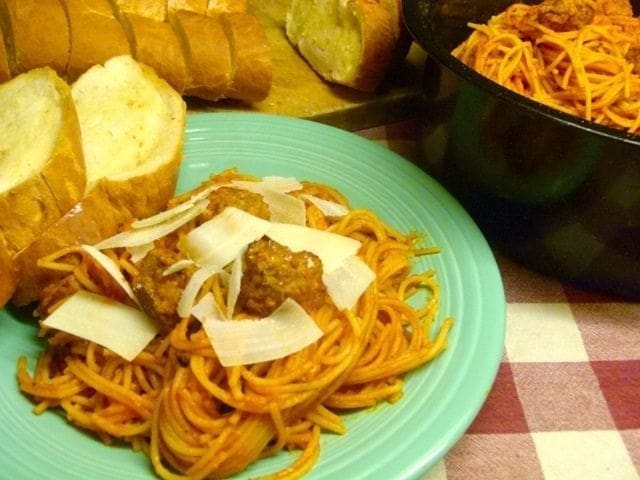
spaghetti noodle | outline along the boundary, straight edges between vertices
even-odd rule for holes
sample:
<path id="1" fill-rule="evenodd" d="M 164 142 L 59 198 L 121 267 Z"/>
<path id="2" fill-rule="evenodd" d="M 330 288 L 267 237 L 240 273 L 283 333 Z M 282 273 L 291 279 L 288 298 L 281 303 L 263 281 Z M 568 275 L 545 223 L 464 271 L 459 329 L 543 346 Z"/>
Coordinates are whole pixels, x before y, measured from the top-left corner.
<path id="1" fill-rule="evenodd" d="M 451 52 L 454 56 L 478 72 L 506 88 L 563 112 L 610 127 L 636 134 L 640 134 L 640 19 L 632 16 L 631 6 L 624 0 L 548 0 L 538 5 L 513 4 L 503 12 L 493 17 L 485 24 L 469 24 L 473 31 L 469 37 Z"/>
<path id="2" fill-rule="evenodd" d="M 157 475 L 164 479 L 197 479 L 226 477 L 243 470 L 252 462 L 282 450 L 300 450 L 299 456 L 289 467 L 266 477 L 273 479 L 298 478 L 310 470 L 318 458 L 320 432 L 346 433 L 339 412 L 369 407 L 384 401 L 397 402 L 403 394 L 402 375 L 434 359 L 445 347 L 452 321 L 449 317 L 437 326 L 440 291 L 434 270 L 412 273 L 414 258 L 438 252 L 438 248 L 419 248 L 416 234 L 404 235 L 390 228 L 369 210 L 351 210 L 341 218 L 325 215 L 318 207 L 306 202 L 307 225 L 360 240 L 359 255 L 377 276 L 353 309 L 339 310 L 328 299 L 311 314 L 324 333 L 320 339 L 302 350 L 279 359 L 254 364 L 223 367 L 204 330 L 193 316 L 182 318 L 166 332 L 158 335 L 133 361 L 127 361 L 102 346 L 59 331 L 41 330 L 49 342 L 31 375 L 24 356 L 18 360 L 19 388 L 34 399 L 36 414 L 52 408 L 62 408 L 73 425 L 95 432 L 104 442 L 122 441 L 147 454 Z M 42 260 L 42 266 L 66 273 L 64 279 L 46 291 L 39 305 L 42 316 L 51 313 L 75 288 L 109 295 L 109 283 L 97 276 L 89 255 L 74 246 Z M 295 196 L 311 195 L 347 206 L 346 200 L 336 191 L 324 185 L 303 182 L 303 188 Z M 139 268 L 124 248 L 106 252 L 116 260 L 127 278 L 135 278 Z M 201 288 L 200 296 L 212 291 L 217 302 L 224 303 L 227 285 L 216 275 Z M 194 227 L 194 220 L 173 233 L 156 241 L 156 247 L 175 249 L 179 239 Z M 209 185 L 246 177 L 229 170 L 211 178 Z M 426 295 L 418 302 L 407 301 L 421 291 Z"/>

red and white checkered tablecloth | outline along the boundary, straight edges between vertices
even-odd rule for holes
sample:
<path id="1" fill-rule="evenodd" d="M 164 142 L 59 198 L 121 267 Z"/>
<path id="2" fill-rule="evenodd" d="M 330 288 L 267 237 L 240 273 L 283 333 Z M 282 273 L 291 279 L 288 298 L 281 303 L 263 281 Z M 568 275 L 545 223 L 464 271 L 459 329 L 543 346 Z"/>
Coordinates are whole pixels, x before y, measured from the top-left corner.
<path id="1" fill-rule="evenodd" d="M 507 304 L 507 320 L 504 352 L 496 380 L 486 402 L 474 422 L 453 449 L 422 480 L 539 480 L 640 480 L 640 304 L 596 293 L 579 290 L 554 279 L 542 276 L 500 255 L 496 255 L 502 276 Z M 421 129 L 419 122 L 407 122 L 364 130 L 357 133 L 384 145 L 416 163 L 422 162 L 424 154 L 419 140 Z"/>

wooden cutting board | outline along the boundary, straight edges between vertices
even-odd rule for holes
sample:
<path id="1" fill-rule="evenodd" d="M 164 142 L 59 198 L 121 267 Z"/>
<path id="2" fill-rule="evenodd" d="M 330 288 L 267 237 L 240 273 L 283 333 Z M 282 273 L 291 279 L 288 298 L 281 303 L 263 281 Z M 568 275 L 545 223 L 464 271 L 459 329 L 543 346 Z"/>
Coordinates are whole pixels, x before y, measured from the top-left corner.
<path id="1" fill-rule="evenodd" d="M 288 0 L 248 0 L 249 9 L 258 17 L 264 27 L 272 50 L 273 80 L 270 93 L 266 99 L 250 106 L 232 102 L 221 102 L 210 104 L 193 102 L 190 106 L 191 112 L 232 111 L 242 110 L 290 116 L 315 120 L 352 131 L 384 124 L 417 115 L 421 104 L 423 71 L 426 53 L 414 43 L 404 63 L 388 75 L 387 79 L 375 93 L 363 93 L 344 87 L 327 83 L 317 75 L 287 40 L 284 29 Z"/>

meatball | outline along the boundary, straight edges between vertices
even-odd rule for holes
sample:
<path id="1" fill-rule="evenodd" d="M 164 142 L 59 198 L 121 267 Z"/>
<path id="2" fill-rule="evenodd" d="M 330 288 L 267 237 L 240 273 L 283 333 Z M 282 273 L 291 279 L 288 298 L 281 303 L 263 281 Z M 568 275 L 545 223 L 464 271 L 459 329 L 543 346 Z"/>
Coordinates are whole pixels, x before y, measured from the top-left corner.
<path id="1" fill-rule="evenodd" d="M 540 23 L 556 31 L 561 32 L 579 29 L 592 22 L 593 19 L 596 14 L 607 15 L 614 15 L 633 16 L 631 4 L 628 0 L 547 0 L 538 5 L 538 15 Z"/>
<path id="2" fill-rule="evenodd" d="M 250 244 L 244 256 L 243 276 L 236 309 L 247 313 L 264 317 L 271 313 L 287 298 L 292 298 L 309 312 L 317 309 L 324 303 L 327 297 L 326 289 L 322 280 L 322 263 L 316 255 L 307 251 L 293 252 L 287 247 L 265 237 Z"/>
<path id="3" fill-rule="evenodd" d="M 555 31 L 561 32 L 575 30 L 591 23 L 595 13 L 592 2 L 576 0 L 547 0 L 539 5 L 538 10 L 538 15 L 540 23 Z"/>
<path id="4" fill-rule="evenodd" d="M 171 265 L 179 260 L 178 253 L 165 248 L 154 248 L 136 265 L 140 272 L 131 280 L 132 288 L 137 297 L 144 312 L 158 323 L 162 331 L 167 332 L 180 320 L 176 311 L 178 302 L 193 270 L 191 267 L 165 276 L 163 272 Z"/>
<path id="5" fill-rule="evenodd" d="M 206 209 L 198 218 L 198 222 L 202 223 L 214 217 L 223 211 L 226 207 L 235 207 L 245 211 L 255 216 L 265 219 L 270 219 L 270 212 L 268 206 L 264 201 L 262 195 L 245 190 L 229 187 L 220 187 L 210 193 L 208 198 L 209 203 Z"/>
<path id="6" fill-rule="evenodd" d="M 633 72 L 640 75 L 640 46 L 631 46 L 628 51 L 626 55 L 626 59 L 629 63 L 633 64 Z"/>

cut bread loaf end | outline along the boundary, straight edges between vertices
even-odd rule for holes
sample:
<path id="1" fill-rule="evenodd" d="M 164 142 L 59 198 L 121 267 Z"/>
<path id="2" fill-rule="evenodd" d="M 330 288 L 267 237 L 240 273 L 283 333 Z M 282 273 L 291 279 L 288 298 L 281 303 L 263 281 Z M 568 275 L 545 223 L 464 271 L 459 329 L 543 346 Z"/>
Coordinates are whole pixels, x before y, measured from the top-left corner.
<path id="1" fill-rule="evenodd" d="M 129 56 L 119 56 L 91 68 L 72 85 L 72 93 L 79 119 L 87 172 L 87 190 L 84 197 L 61 218 L 15 257 L 20 278 L 12 301 L 17 305 L 24 305 L 37 299 L 42 289 L 55 275 L 37 267 L 38 258 L 70 245 L 85 243 L 92 244 L 119 231 L 133 219 L 146 217 L 164 209 L 169 198 L 173 196 L 182 157 L 186 116 L 186 107 L 182 97 L 150 68 L 135 61 Z"/>
<path id="2" fill-rule="evenodd" d="M 169 15 L 170 21 L 182 43 L 184 55 L 186 59 L 189 75 L 184 93 L 188 96 L 193 96 L 213 101 L 218 100 L 225 97 L 231 85 L 232 70 L 231 47 L 219 17 L 203 15 L 190 11 L 180 10 Z"/>
<path id="3" fill-rule="evenodd" d="M 65 6 L 70 35 L 70 53 L 66 73 L 67 79 L 71 81 L 75 80 L 92 66 L 101 64 L 112 57 L 131 54 L 131 46 L 123 26 L 116 17 L 109 0 L 61 0 Z"/>
<path id="4" fill-rule="evenodd" d="M 42 232 L 59 218 L 81 198 L 85 190 L 86 179 L 80 131 L 77 114 L 69 85 L 51 69 L 44 67 L 18 76 L 0 86 L 0 129 L 2 133 L 0 137 L 0 229 L 11 253 L 15 253 L 28 245 Z"/>
<path id="5" fill-rule="evenodd" d="M 11 37 L 12 55 L 11 70 L 14 75 L 47 65 L 59 73 L 65 71 L 69 59 L 70 47 L 69 29 L 65 10 L 60 0 L 40 0 L 36 1 L 14 0 L 1 0 L 0 3 L 4 2 L 4 7 L 0 8 L 0 14 L 3 24 L 7 26 L 8 33 Z"/>
<path id="6" fill-rule="evenodd" d="M 131 32 L 133 56 L 140 62 L 150 66 L 178 92 L 183 95 L 187 83 L 188 73 L 183 49 L 176 33 L 169 23 L 157 21 L 151 18 L 135 14 L 125 14 L 123 18 Z"/>
<path id="7" fill-rule="evenodd" d="M 347 86 L 362 91 L 373 91 L 378 87 L 397 55 L 398 49 L 405 48 L 400 18 L 400 3 L 396 0 L 292 0 L 286 17 L 286 33 L 289 40 L 317 73 L 327 81 Z"/>

